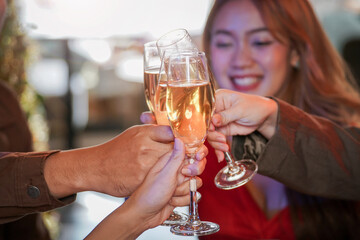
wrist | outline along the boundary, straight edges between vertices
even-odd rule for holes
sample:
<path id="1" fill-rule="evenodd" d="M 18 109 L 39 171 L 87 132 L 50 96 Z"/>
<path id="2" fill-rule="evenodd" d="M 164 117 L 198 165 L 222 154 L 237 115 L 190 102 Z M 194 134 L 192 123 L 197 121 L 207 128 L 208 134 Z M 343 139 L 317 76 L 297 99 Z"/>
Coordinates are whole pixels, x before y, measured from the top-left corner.
<path id="1" fill-rule="evenodd" d="M 86 190 L 85 180 L 83 176 L 84 168 L 82 163 L 83 159 L 81 156 L 81 149 L 78 150 L 62 151 L 52 155 L 45 161 L 44 170 L 44 177 L 51 194 L 57 198 L 62 198 Z"/>
<path id="2" fill-rule="evenodd" d="M 266 98 L 265 100 L 267 101 L 266 108 L 268 112 L 267 116 L 265 120 L 261 125 L 258 130 L 263 136 L 269 140 L 275 133 L 276 132 L 278 113 L 278 103 L 272 98 Z"/>
<path id="3" fill-rule="evenodd" d="M 148 219 L 147 219 L 143 216 L 139 210 L 139 206 L 134 203 L 130 197 L 123 205 L 119 210 L 122 211 L 118 215 L 120 218 L 119 222 L 125 226 L 124 228 L 125 232 L 121 234 L 118 235 L 121 239 L 135 239 L 145 231 L 151 227 L 148 224 Z M 126 236 L 123 238 L 121 238 L 121 236 Z"/>
<path id="4" fill-rule="evenodd" d="M 142 218 L 140 213 L 136 210 L 137 206 L 129 199 L 121 206 L 115 210 L 102 221 L 86 238 L 86 240 L 99 239 L 108 239 L 127 240 L 131 240 L 135 239 L 143 232 L 148 229 Z"/>

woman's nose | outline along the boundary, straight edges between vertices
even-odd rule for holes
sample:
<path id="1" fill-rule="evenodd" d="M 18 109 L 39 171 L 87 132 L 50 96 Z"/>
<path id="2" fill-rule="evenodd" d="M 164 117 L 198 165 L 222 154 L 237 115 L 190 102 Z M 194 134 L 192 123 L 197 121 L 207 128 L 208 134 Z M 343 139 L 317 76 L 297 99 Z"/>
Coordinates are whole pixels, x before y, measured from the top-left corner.
<path id="1" fill-rule="evenodd" d="M 250 49 L 248 48 L 244 45 L 240 46 L 237 46 L 234 52 L 233 57 L 232 66 L 238 68 L 245 68 L 250 67 L 253 62 Z"/>

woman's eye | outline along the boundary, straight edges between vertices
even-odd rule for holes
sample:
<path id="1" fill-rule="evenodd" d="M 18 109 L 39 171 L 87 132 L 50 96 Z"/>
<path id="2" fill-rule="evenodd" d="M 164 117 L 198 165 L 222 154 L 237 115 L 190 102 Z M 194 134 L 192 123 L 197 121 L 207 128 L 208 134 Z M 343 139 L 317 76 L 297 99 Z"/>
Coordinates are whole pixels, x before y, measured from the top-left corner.
<path id="1" fill-rule="evenodd" d="M 230 43 L 218 42 L 220 43 L 216 43 L 216 47 L 219 48 L 225 48 L 230 47 L 234 44 Z"/>
<path id="2" fill-rule="evenodd" d="M 252 45 L 261 47 L 262 46 L 267 46 L 272 44 L 274 42 L 272 41 L 254 41 L 252 44 Z"/>

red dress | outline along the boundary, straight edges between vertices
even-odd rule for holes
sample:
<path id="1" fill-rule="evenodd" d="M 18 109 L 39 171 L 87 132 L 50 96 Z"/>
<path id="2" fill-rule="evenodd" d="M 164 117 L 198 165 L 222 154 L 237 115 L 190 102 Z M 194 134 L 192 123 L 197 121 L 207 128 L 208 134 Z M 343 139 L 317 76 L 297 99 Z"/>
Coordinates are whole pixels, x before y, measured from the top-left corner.
<path id="1" fill-rule="evenodd" d="M 224 240 L 241 239 L 245 240 L 264 239 L 272 239 L 291 240 L 295 239 L 290 218 L 289 209 L 285 208 L 270 219 L 267 219 L 266 216 L 256 203 L 245 186 L 240 187 L 232 190 L 222 190 L 217 188 L 214 183 L 214 177 L 221 168 L 226 165 L 225 161 L 221 163 L 218 162 L 213 148 L 206 142 L 209 152 L 207 159 L 207 164 L 205 170 L 201 176 L 204 185 L 198 191 L 203 195 L 198 204 L 200 219 L 204 221 L 209 221 L 214 222 L 220 225 L 220 232 L 211 235 L 200 237 L 200 239 L 213 239 Z"/>

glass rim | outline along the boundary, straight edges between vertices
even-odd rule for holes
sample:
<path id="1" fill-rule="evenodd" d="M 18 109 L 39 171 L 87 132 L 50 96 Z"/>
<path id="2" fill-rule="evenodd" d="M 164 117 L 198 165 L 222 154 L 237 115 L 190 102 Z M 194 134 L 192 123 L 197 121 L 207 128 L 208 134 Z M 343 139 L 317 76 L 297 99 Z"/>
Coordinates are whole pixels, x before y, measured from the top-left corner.
<path id="1" fill-rule="evenodd" d="M 172 60 L 176 61 L 178 60 L 183 63 L 187 62 L 186 58 L 187 59 L 193 57 L 197 59 L 202 59 L 199 61 L 201 61 L 205 71 L 205 78 L 206 82 L 210 82 L 210 78 L 208 70 L 208 62 L 206 57 L 205 52 L 201 51 L 184 51 L 180 52 L 174 53 L 168 56 L 168 59 L 170 63 Z M 167 84 L 177 82 L 175 81 L 168 77 L 167 80 Z M 169 68 L 166 72 L 167 76 L 168 75 L 171 68 Z M 186 80 L 187 81 L 191 79 Z"/>
<path id="2" fill-rule="evenodd" d="M 157 48 L 157 43 L 156 45 L 157 41 L 155 39 L 154 41 L 150 41 L 143 44 L 144 48 L 146 47 L 149 48 L 154 48 L 152 47 Z"/>
<path id="3" fill-rule="evenodd" d="M 187 49 L 183 49 L 183 50 L 175 52 L 170 53 L 167 57 L 168 58 L 173 58 L 175 56 L 179 56 L 179 57 L 183 56 L 187 57 L 185 56 L 195 56 L 206 57 L 206 55 L 204 51 L 198 51 L 200 50 L 195 51 Z"/>
<path id="4" fill-rule="evenodd" d="M 158 48 L 162 48 L 170 46 L 177 42 L 178 42 L 184 39 L 185 37 L 190 36 L 187 30 L 183 28 L 177 28 L 179 29 L 175 29 L 168 32 L 163 35 L 156 41 L 156 45 Z M 162 42 L 160 41 L 166 39 L 165 37 L 172 33 L 179 31 L 177 32 L 179 32 L 181 31 L 185 33 L 181 38 L 171 41 L 171 43 L 162 45 L 159 46 L 159 42 Z"/>

